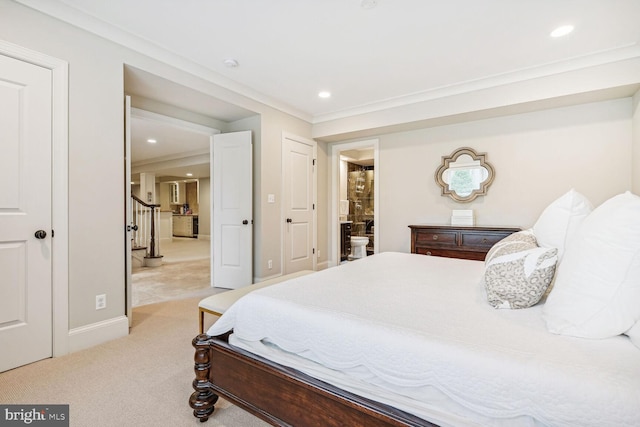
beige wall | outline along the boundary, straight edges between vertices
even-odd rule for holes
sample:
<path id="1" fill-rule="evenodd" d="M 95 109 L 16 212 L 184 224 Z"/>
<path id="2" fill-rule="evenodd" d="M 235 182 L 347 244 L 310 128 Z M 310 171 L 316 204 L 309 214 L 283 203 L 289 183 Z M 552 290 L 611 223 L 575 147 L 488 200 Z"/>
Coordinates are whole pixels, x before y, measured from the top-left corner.
<path id="1" fill-rule="evenodd" d="M 407 225 L 424 223 L 445 224 L 449 221 L 452 209 L 474 209 L 478 225 L 501 225 L 530 227 L 546 205 L 573 187 L 584 194 L 596 205 L 616 194 L 631 188 L 632 172 L 630 158 L 632 150 L 631 98 L 617 100 L 491 119 L 380 136 L 380 225 L 376 224 L 381 251 L 410 251 L 410 234 Z M 455 149 L 466 146 L 488 154 L 488 160 L 495 168 L 496 178 L 487 195 L 470 203 L 460 204 L 442 196 L 433 176 L 443 155 L 450 155 Z"/>
<path id="2" fill-rule="evenodd" d="M 211 189 L 210 185 L 211 181 L 210 178 L 200 178 L 199 181 L 200 201 L 199 206 L 199 236 L 202 237 L 206 236 L 211 237 L 211 211 L 210 207 L 211 203 Z"/>
<path id="3" fill-rule="evenodd" d="M 409 223 L 446 223 L 453 208 L 468 207 L 476 211 L 479 224 L 530 226 L 546 204 L 573 186 L 584 193 L 596 204 L 634 184 L 637 193 L 640 186 L 639 112 L 637 107 L 632 115 L 632 99 L 605 102 L 378 136 L 380 140 L 380 225 L 376 224 L 381 250 L 409 251 Z M 255 117 L 229 125 L 229 130 L 254 130 L 254 276 L 260 278 L 278 274 L 281 264 L 281 133 L 287 132 L 307 138 L 312 137 L 310 124 L 241 96 L 223 88 L 12 2 L 0 0 L 0 38 L 69 62 L 69 320 L 71 329 L 115 318 L 124 315 L 124 248 L 123 65 L 129 64 L 204 93 L 256 112 Z M 469 146 L 487 153 L 496 170 L 496 179 L 487 196 L 467 205 L 459 205 L 441 196 L 432 176 L 442 156 L 461 146 Z M 321 253 L 319 264 L 326 262 L 328 234 L 328 145 L 318 142 L 318 248 Z M 107 294 L 108 308 L 95 311 L 95 294 Z M 276 204 L 266 204 L 266 194 L 276 194 Z M 274 269 L 266 270 L 266 259 L 274 259 Z M 630 158 L 636 167 L 633 176 Z"/>
<path id="4" fill-rule="evenodd" d="M 254 137 L 268 161 L 276 160 L 279 166 L 280 136 L 284 130 L 310 138 L 309 124 L 234 93 L 229 90 L 152 59 L 13 2 L 0 1 L 0 39 L 67 61 L 69 65 L 69 323 L 72 329 L 124 316 L 125 298 L 124 210 L 123 107 L 123 67 L 128 64 L 217 98 L 256 112 Z M 256 277 L 263 275 L 261 256 L 280 257 L 279 219 L 271 211 L 261 212 L 267 208 L 260 202 L 254 206 L 254 213 L 262 221 L 255 234 Z M 263 200 L 264 191 L 279 192 L 279 168 L 262 173 L 257 162 L 257 200 Z M 96 294 L 107 294 L 108 307 L 103 310 L 95 311 Z M 246 130 L 245 123 L 229 124 L 229 130 Z M 260 140 L 262 133 L 266 139 L 263 144 Z"/>

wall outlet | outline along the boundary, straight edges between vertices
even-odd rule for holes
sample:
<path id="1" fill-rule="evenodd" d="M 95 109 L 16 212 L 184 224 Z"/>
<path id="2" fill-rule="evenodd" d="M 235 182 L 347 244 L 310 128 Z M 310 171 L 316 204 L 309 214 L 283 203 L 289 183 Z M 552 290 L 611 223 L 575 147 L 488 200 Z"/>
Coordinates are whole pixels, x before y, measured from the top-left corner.
<path id="1" fill-rule="evenodd" d="M 99 294 L 101 295 L 96 295 L 96 310 L 105 309 L 107 305 L 106 299 L 106 295 L 104 294 Z"/>
<path id="2" fill-rule="evenodd" d="M 320 251 L 318 248 L 317 253 L 317 258 L 320 258 Z"/>
<path id="3" fill-rule="evenodd" d="M 273 267 L 273 263 L 271 259 L 269 261 L 268 259 L 267 266 L 268 264 L 268 269 L 272 269 Z"/>

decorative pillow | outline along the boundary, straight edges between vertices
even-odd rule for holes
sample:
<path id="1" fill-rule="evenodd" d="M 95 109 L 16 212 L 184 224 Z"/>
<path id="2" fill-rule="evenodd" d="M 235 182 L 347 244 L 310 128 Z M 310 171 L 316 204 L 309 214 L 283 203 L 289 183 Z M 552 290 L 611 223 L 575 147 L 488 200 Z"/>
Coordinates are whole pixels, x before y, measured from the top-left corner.
<path id="1" fill-rule="evenodd" d="M 606 338 L 621 334 L 629 330 L 640 317 L 640 197 L 627 192 L 610 199 L 594 210 L 583 222 L 576 235 L 570 242 L 562 262 L 559 267 L 554 287 L 546 302 L 543 313 L 549 331 L 554 333 L 589 338 Z"/>
<path id="2" fill-rule="evenodd" d="M 630 339 L 633 344 L 640 349 L 640 320 L 639 320 L 627 331 L 625 333 Z"/>
<path id="3" fill-rule="evenodd" d="M 488 252 L 485 258 L 485 267 L 494 257 L 507 253 L 511 253 L 531 248 L 531 244 L 535 247 L 537 246 L 536 239 L 531 229 L 527 229 L 510 235 L 497 242 Z"/>
<path id="4" fill-rule="evenodd" d="M 510 236 L 497 243 L 500 247 L 486 259 L 485 280 L 485 287 L 489 304 L 496 308 L 528 308 L 538 303 L 554 277 L 557 261 L 557 248 L 541 248 L 536 245 L 535 240 L 528 239 L 526 233 L 520 232 L 521 236 L 516 236 L 510 241 L 505 242 Z"/>
<path id="5" fill-rule="evenodd" d="M 584 219 L 593 209 L 592 205 L 586 197 L 573 189 L 572 189 L 557 199 L 548 206 L 544 210 L 533 227 L 533 232 L 537 240 L 538 245 L 542 247 L 553 247 L 558 248 L 558 258 L 562 259 L 568 241 L 574 236 L 577 229 Z"/>

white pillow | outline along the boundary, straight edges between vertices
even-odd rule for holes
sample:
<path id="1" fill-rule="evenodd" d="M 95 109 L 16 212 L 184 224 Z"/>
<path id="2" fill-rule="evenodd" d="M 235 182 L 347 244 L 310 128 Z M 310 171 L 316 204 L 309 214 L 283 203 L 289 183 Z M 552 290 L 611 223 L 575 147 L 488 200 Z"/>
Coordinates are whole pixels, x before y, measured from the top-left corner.
<path id="1" fill-rule="evenodd" d="M 633 344 L 640 349 L 640 320 L 639 320 L 627 331 L 625 333 L 630 339 Z"/>
<path id="2" fill-rule="evenodd" d="M 539 246 L 549 248 L 558 248 L 558 260 L 562 258 L 568 241 L 574 236 L 577 229 L 584 219 L 594 209 L 591 203 L 584 195 L 572 189 L 546 207 L 533 227 L 533 232 Z"/>
<path id="3" fill-rule="evenodd" d="M 610 199 L 594 210 L 582 223 L 576 234 L 569 243 L 563 261 L 559 264 L 554 286 L 544 306 L 543 313 L 549 331 L 555 333 L 590 338 L 605 338 L 621 334 L 629 330 L 640 316 L 640 197 L 627 192 Z"/>

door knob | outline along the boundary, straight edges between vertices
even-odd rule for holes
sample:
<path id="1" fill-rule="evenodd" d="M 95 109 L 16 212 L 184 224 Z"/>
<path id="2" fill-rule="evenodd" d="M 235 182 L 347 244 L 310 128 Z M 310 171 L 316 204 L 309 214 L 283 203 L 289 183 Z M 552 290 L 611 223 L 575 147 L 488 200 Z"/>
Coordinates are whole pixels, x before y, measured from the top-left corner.
<path id="1" fill-rule="evenodd" d="M 292 219 L 291 218 L 287 218 L 286 221 L 288 223 L 292 223 Z"/>
<path id="2" fill-rule="evenodd" d="M 247 225 L 248 223 L 248 219 L 247 221 L 246 219 L 242 221 L 242 224 Z"/>
<path id="3" fill-rule="evenodd" d="M 43 239 L 45 238 L 47 234 L 46 231 L 42 230 L 37 230 L 34 235 L 36 239 Z"/>

